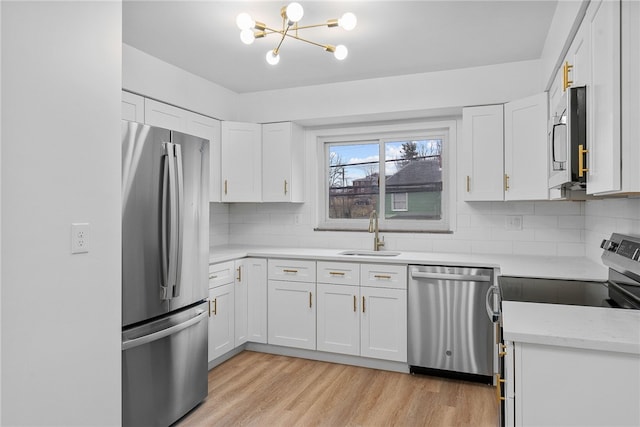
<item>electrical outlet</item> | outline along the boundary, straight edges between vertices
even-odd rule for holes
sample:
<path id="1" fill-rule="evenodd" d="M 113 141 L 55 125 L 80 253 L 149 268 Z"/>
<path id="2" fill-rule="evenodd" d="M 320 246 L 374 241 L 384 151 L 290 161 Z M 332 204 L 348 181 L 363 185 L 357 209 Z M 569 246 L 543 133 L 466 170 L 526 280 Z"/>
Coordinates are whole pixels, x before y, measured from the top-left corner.
<path id="1" fill-rule="evenodd" d="M 505 228 L 508 230 L 522 230 L 522 226 L 523 218 L 521 215 L 510 215 L 505 217 Z"/>
<path id="2" fill-rule="evenodd" d="M 89 223 L 71 223 L 71 254 L 85 253 L 89 252 Z"/>

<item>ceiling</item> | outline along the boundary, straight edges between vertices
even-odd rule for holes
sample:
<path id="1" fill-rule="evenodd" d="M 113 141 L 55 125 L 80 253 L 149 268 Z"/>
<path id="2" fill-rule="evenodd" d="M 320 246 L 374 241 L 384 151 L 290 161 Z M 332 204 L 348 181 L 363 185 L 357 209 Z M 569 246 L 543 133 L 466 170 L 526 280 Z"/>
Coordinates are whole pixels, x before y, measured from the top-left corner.
<path id="1" fill-rule="evenodd" d="M 265 53 L 277 46 L 277 35 L 271 35 L 246 46 L 241 42 L 234 18 L 241 12 L 247 12 L 256 20 L 276 29 L 281 26 L 280 9 L 288 1 L 139 1 L 125 0 L 123 4 L 123 42 L 158 58 L 238 93 L 259 91 L 480 66 L 540 58 L 550 24 L 557 4 L 557 0 L 387 1 L 299 1 L 305 9 L 300 25 L 323 23 L 332 18 L 338 18 L 345 12 L 353 12 L 358 17 L 358 25 L 350 32 L 337 28 L 322 27 L 301 31 L 300 36 L 321 44 L 346 45 L 350 53 L 345 60 L 339 61 L 319 47 L 287 38 L 280 49 L 281 62 L 273 67 L 265 62 Z"/>

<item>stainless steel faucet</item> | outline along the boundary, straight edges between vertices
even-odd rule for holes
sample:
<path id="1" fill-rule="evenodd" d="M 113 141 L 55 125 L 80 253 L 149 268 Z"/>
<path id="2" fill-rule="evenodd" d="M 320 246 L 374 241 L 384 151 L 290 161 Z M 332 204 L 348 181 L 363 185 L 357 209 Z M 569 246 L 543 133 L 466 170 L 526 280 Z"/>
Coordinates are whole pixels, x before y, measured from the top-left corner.
<path id="1" fill-rule="evenodd" d="M 369 221 L 369 226 L 368 233 L 375 233 L 374 238 L 374 251 L 379 251 L 381 247 L 385 245 L 384 238 L 380 239 L 379 236 L 379 225 L 378 216 L 376 210 L 373 210 L 370 216 Z"/>

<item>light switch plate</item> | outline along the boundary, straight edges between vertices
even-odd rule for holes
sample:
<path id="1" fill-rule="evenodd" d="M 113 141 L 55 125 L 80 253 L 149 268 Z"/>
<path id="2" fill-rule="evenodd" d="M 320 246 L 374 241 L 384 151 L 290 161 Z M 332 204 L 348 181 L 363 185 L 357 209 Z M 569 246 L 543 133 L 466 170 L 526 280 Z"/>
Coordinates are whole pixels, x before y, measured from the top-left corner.
<path id="1" fill-rule="evenodd" d="M 89 223 L 71 223 L 71 253 L 74 254 L 85 253 L 89 252 Z"/>

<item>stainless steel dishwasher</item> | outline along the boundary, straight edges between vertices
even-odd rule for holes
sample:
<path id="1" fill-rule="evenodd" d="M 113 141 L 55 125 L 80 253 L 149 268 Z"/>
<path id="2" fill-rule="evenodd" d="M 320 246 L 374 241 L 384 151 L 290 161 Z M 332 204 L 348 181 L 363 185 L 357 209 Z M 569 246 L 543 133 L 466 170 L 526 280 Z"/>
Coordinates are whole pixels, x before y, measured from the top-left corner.
<path id="1" fill-rule="evenodd" d="M 421 373 L 459 378 L 488 383 L 492 383 L 493 367 L 493 325 L 487 316 L 486 307 L 487 291 L 493 283 L 493 269 L 450 266 L 430 266 L 410 265 L 409 270 L 408 305 L 408 361 L 411 373 Z"/>

